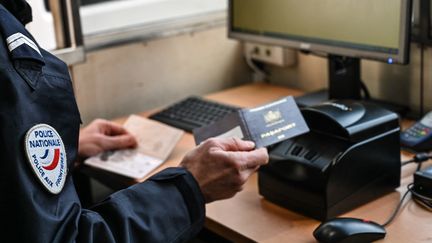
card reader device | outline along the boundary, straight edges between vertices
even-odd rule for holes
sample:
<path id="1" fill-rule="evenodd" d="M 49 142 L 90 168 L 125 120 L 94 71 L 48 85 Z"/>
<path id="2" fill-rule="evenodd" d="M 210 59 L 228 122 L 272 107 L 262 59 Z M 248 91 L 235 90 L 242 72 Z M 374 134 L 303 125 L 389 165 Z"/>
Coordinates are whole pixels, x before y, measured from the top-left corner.
<path id="1" fill-rule="evenodd" d="M 400 134 L 399 119 L 397 114 L 364 101 L 331 101 L 313 107 L 303 108 L 302 113 L 312 132 L 287 140 L 276 145 L 269 150 L 270 160 L 268 165 L 262 166 L 258 173 L 258 181 L 259 193 L 268 200 L 282 206 L 305 215 L 321 220 L 329 219 L 394 190 L 400 185 L 400 179 L 401 167 L 399 138 Z"/>
<path id="2" fill-rule="evenodd" d="M 401 144 L 405 147 L 411 149 L 415 151 L 427 151 L 432 150 L 432 111 L 428 112 L 421 120 L 410 127 L 401 133 Z"/>

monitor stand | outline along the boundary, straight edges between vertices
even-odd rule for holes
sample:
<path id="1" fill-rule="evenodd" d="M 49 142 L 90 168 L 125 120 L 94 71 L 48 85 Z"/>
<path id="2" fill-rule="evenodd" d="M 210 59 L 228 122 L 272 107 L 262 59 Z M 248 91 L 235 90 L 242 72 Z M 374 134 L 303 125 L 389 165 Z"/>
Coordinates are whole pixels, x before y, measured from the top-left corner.
<path id="1" fill-rule="evenodd" d="M 369 102 L 374 103 L 385 108 L 397 113 L 402 116 L 405 116 L 409 109 L 408 107 L 384 101 L 376 100 L 370 98 L 368 93 L 364 92 L 366 95 L 362 98 L 362 88 L 360 63 L 360 59 L 333 55 L 328 56 L 329 66 L 329 90 L 325 89 L 306 94 L 295 98 L 296 102 L 300 107 L 306 107 L 316 105 L 329 100 L 345 99 L 362 100 L 366 100 Z"/>

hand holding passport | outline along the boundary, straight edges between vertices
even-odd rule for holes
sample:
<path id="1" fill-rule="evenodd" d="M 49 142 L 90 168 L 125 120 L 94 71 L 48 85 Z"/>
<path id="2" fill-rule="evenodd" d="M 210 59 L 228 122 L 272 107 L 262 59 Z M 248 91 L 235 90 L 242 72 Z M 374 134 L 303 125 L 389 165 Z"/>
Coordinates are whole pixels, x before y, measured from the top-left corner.
<path id="1" fill-rule="evenodd" d="M 269 146 L 282 141 L 305 133 L 309 131 L 308 127 L 293 98 L 290 96 L 255 108 L 247 109 L 242 109 L 227 116 L 219 121 L 204 127 L 193 130 L 196 145 L 207 139 L 213 137 L 236 137 L 245 140 L 249 140 L 255 142 L 257 148 Z"/>

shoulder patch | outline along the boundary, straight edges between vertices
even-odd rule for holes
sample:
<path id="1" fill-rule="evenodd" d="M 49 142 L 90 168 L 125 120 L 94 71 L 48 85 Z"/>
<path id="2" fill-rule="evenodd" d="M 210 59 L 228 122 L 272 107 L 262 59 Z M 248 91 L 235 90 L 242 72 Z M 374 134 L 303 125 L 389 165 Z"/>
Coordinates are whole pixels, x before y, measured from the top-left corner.
<path id="1" fill-rule="evenodd" d="M 25 149 L 28 161 L 37 178 L 48 191 L 54 194 L 57 194 L 61 192 L 65 183 L 67 172 L 67 159 L 64 144 L 60 136 L 54 128 L 46 124 L 38 124 L 28 130 L 25 137 Z"/>
<path id="2" fill-rule="evenodd" d="M 42 55 L 37 45 L 29 38 L 23 34 L 19 32 L 16 33 L 8 37 L 6 40 L 8 47 L 9 51 L 11 52 L 17 48 L 24 44 L 30 47 L 41 55 Z"/>

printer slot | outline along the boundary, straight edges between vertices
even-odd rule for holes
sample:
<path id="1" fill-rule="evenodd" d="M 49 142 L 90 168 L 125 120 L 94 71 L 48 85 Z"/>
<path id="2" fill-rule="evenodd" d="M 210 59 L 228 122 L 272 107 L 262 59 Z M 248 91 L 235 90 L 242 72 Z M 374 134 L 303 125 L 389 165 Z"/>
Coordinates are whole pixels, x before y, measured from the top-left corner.
<path id="1" fill-rule="evenodd" d="M 311 150 L 307 152 L 304 156 L 304 158 L 310 161 L 311 161 L 317 156 L 318 152 Z"/>
<path id="2" fill-rule="evenodd" d="M 308 161 L 313 162 L 313 160 L 317 157 L 318 153 L 316 150 L 311 150 L 306 147 L 299 145 L 295 145 L 290 151 L 291 156 L 302 157 Z"/>
<path id="3" fill-rule="evenodd" d="M 294 147 L 291 152 L 291 155 L 298 156 L 300 156 L 298 155 L 302 152 L 303 148 L 302 146 L 297 145 L 295 146 Z"/>

